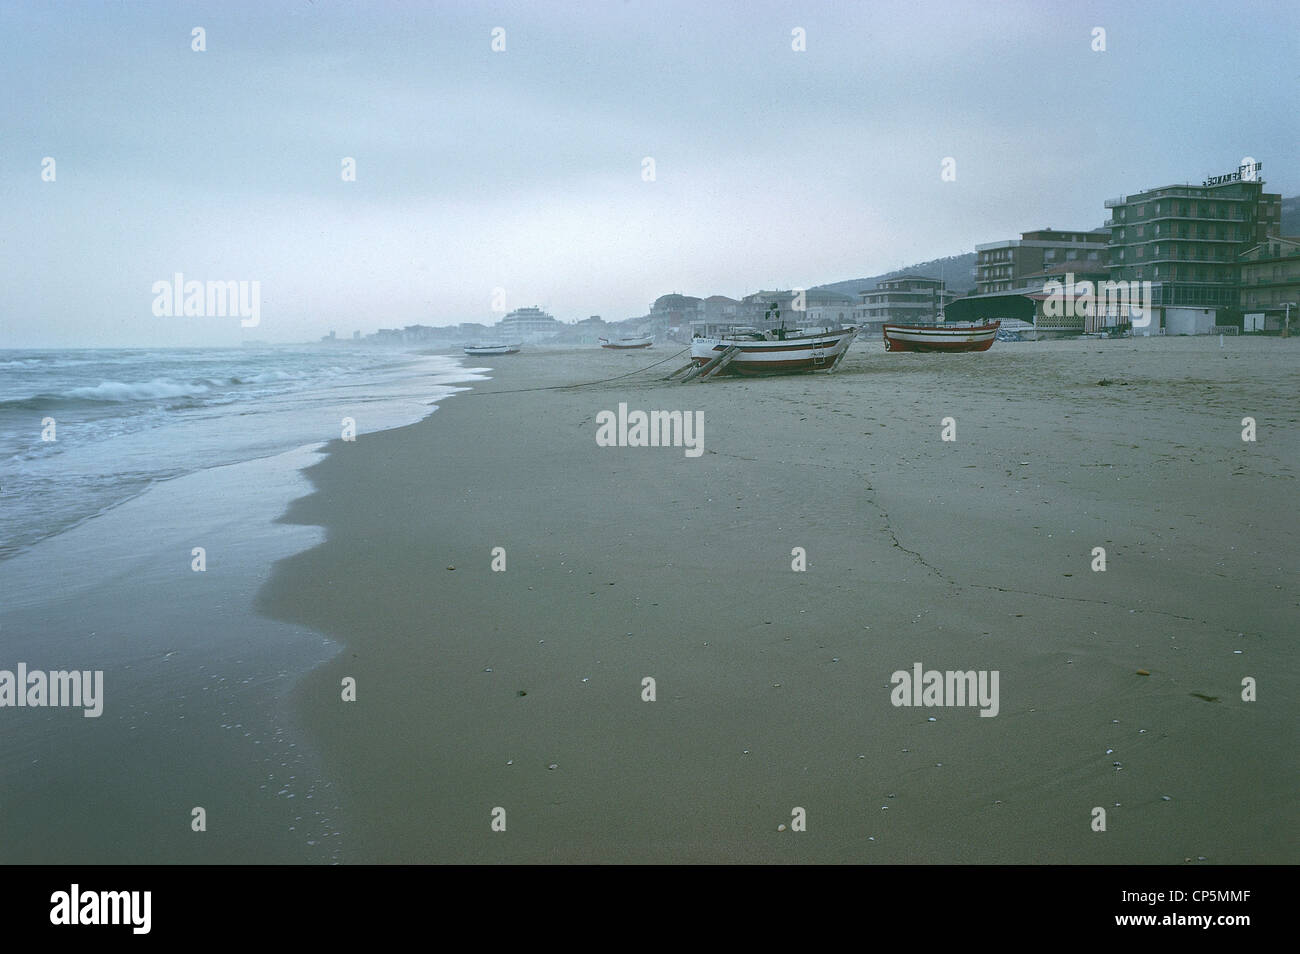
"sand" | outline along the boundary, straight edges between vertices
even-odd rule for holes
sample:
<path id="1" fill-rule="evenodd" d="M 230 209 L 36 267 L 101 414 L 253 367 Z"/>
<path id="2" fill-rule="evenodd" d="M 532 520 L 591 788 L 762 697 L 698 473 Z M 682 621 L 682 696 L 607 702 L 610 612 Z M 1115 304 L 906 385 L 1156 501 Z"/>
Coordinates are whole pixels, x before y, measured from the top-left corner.
<path id="1" fill-rule="evenodd" d="M 286 502 L 312 489 L 298 470 L 317 457 L 309 448 L 160 481 L 146 492 L 0 563 L 0 668 L 103 671 L 101 715 L 88 719 L 76 708 L 3 708 L 4 744 L 0 746 L 0 864 L 136 864 L 329 863 L 338 834 L 332 790 L 293 709 L 293 685 L 340 649 L 314 631 L 259 617 L 250 606 L 275 561 L 313 545 L 325 536 L 316 529 L 275 523 Z M 192 546 L 207 549 L 206 572 L 192 571 Z M 206 830 L 193 829 L 195 807 L 206 812 Z"/>
<path id="2" fill-rule="evenodd" d="M 1222 863 L 1295 862 L 1295 679 L 1298 340 L 1141 339 L 1002 344 L 980 355 L 889 355 L 874 341 L 857 344 L 837 374 L 671 384 L 658 379 L 685 359 L 593 387 L 529 390 L 618 376 L 675 352 L 534 351 L 493 360 L 492 379 L 447 400 L 423 423 L 336 443 L 308 475 L 315 488 L 284 519 L 326 528 L 325 543 L 281 562 L 257 599 L 262 613 L 327 635 L 345 648 L 300 683 L 293 700 L 338 789 L 344 862 L 543 862 Z M 632 409 L 703 411 L 703 455 L 691 459 L 678 447 L 598 447 L 595 416 L 623 402 Z M 928 669 L 998 671 L 999 709 L 893 706 L 890 675 L 918 663 Z M 1256 418 L 1258 440 L 1242 441 L 1244 416 Z M 1257 679 L 1257 701 L 1242 701 L 1243 678 Z M 1093 547 L 1106 548 L 1106 571 L 1092 571 Z M 791 570 L 794 547 L 806 549 L 807 570 Z M 940 440 L 944 417 L 955 419 L 955 441 Z M 491 569 L 494 547 L 505 548 L 506 571 Z M 341 699 L 344 678 L 355 678 L 356 701 Z M 643 700 L 644 678 L 655 679 L 655 701 Z"/>

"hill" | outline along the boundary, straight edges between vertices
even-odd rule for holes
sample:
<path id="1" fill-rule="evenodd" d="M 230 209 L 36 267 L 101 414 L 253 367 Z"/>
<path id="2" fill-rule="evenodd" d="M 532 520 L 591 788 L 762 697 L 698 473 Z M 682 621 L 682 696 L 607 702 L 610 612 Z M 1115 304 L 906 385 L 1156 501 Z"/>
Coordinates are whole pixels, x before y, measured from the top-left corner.
<path id="1" fill-rule="evenodd" d="M 1281 234 L 1287 236 L 1295 236 L 1300 235 L 1300 197 L 1282 198 L 1281 209 Z"/>
<path id="2" fill-rule="evenodd" d="M 835 282 L 816 286 L 820 290 L 832 291 L 850 295 L 856 299 L 858 292 L 875 288 L 879 281 L 910 274 L 924 277 L 941 278 L 946 281 L 948 289 L 963 295 L 975 288 L 976 253 L 972 252 L 922 262 L 900 269 L 865 278 Z"/>

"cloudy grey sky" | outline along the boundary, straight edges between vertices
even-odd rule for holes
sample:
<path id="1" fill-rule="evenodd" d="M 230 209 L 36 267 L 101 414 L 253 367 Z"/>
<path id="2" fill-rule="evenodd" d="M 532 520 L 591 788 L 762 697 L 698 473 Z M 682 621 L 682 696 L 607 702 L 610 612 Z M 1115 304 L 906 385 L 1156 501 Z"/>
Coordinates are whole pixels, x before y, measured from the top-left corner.
<path id="1" fill-rule="evenodd" d="M 504 287 L 507 307 L 539 304 L 561 319 L 633 317 L 664 292 L 732 295 L 860 277 L 1042 227 L 1097 228 L 1106 197 L 1231 171 L 1245 155 L 1261 160 L 1270 191 L 1300 193 L 1296 113 L 1300 5 L 1293 2 L 703 2 L 362 2 L 282 0 L 191 3 L 3 1 L 0 16 L 0 346 L 233 344 L 245 338 L 292 341 L 415 323 L 493 322 L 492 290 Z M 261 325 L 249 329 L 226 317 L 155 318 L 151 285 L 179 271 L 188 279 L 260 281 Z M 356 158 L 357 181 L 341 180 L 342 157 Z M 191 50 L 193 27 L 206 30 L 206 52 Z M 943 158 L 956 159 L 956 181 L 940 179 Z M 56 181 L 40 177 L 45 156 L 56 159 Z M 505 52 L 491 50 L 493 28 L 505 29 Z M 793 29 L 806 31 L 806 52 L 792 50 Z M 643 181 L 643 157 L 654 157 L 656 180 Z M 1106 51 L 1092 50 L 1096 26 L 1106 29 Z"/>

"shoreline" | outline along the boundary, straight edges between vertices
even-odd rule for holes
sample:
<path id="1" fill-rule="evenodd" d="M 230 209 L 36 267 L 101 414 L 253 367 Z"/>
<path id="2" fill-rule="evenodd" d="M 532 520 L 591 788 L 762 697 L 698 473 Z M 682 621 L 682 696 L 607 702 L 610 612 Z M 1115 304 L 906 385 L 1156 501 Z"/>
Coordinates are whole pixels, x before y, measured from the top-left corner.
<path id="1" fill-rule="evenodd" d="M 1294 666 L 1282 579 L 1297 549 L 1267 503 L 1293 486 L 1296 442 L 1277 377 L 1294 377 L 1292 347 L 1157 341 L 1016 344 L 974 356 L 886 356 L 880 347 L 856 347 L 837 374 L 677 385 L 628 377 L 574 390 L 506 393 L 610 377 L 654 359 L 583 350 L 528 352 L 495 362 L 491 376 L 419 423 L 330 445 L 326 458 L 305 472 L 314 488 L 280 519 L 325 528 L 325 542 L 281 561 L 257 597 L 258 612 L 328 635 L 344 648 L 298 683 L 293 702 L 322 753 L 348 824 L 343 862 L 772 861 L 1183 863 L 1293 862 L 1289 770 L 1293 689 L 1271 684 L 1269 704 L 1237 701 L 1237 683 Z M 929 668 L 1001 671 L 1001 714 L 891 706 L 888 676 L 919 661 Z M 598 448 L 593 418 L 623 401 L 633 408 L 703 410 L 705 454 L 693 461 L 676 448 Z M 807 808 L 807 832 L 777 832 L 796 806 Z M 1258 415 L 1260 442 L 1243 447 L 1238 420 Z M 1090 549 L 1100 544 L 1111 554 L 1107 573 L 1089 573 Z M 1106 834 L 1088 827 L 1094 805 L 1112 812 Z M 958 440 L 940 441 L 939 419 L 952 415 Z M 806 547 L 808 572 L 791 572 L 794 546 Z M 343 677 L 356 678 L 356 702 L 340 700 Z M 494 546 L 506 549 L 506 572 L 489 568 Z M 657 700 L 642 702 L 643 677 L 657 680 Z M 495 807 L 506 809 L 507 831 L 490 830 Z"/>
<path id="2" fill-rule="evenodd" d="M 20 447 L 4 487 L 5 504 L 27 503 L 27 507 L 9 506 L 0 543 L 0 565 L 149 492 L 152 488 L 211 469 L 301 452 L 340 433 L 335 410 L 360 418 L 361 426 L 374 430 L 420 421 L 442 395 L 427 386 L 431 376 L 449 393 L 473 378 L 453 357 L 406 352 L 387 355 L 388 363 L 359 371 L 356 367 L 272 368 L 268 366 L 217 367 L 203 363 L 146 370 L 156 378 L 142 382 L 140 368 L 121 370 L 114 362 L 130 349 L 74 349 L 78 364 L 100 368 L 79 383 L 65 378 L 51 393 L 33 394 L 0 403 L 29 405 L 36 419 L 57 413 L 61 439 L 40 446 L 58 452 L 39 455 L 34 447 Z M 288 356 L 334 357 L 322 349 L 292 348 Z M 84 392 L 101 393 L 107 387 L 127 390 L 103 401 Z M 163 411 L 161 406 L 182 398 L 186 405 L 179 411 Z M 294 386 L 256 394 L 257 387 L 277 387 L 286 379 Z M 357 402 L 354 392 L 365 387 L 370 396 Z M 198 349 L 170 349 L 192 357 Z M 167 353 L 169 348 L 146 352 L 149 357 Z M 185 393 L 167 396 L 158 387 Z M 35 500 L 24 499 L 24 492 L 39 493 Z M 349 373 L 358 375 L 360 382 L 348 381 Z M 4 422 L 12 428 L 14 413 Z"/>
<path id="3" fill-rule="evenodd" d="M 332 788 L 308 733 L 290 704 L 293 684 L 342 647 L 315 631 L 266 619 L 253 612 L 252 601 L 276 561 L 322 540 L 320 528 L 293 527 L 278 521 L 285 508 L 311 488 L 301 471 L 323 452 L 320 439 L 163 479 L 0 560 L 0 584 L 7 596 L 0 610 L 0 671 L 70 669 L 103 672 L 103 712 L 91 719 L 59 707 L 0 706 L 0 718 L 8 719 L 10 742 L 0 760 L 0 859 L 8 863 L 326 863 L 337 860 L 343 838 Z M 442 398 L 475 376 L 428 362 L 417 401 L 393 394 L 391 375 L 380 389 L 393 400 L 360 401 L 361 421 L 400 420 L 414 408 L 428 418 Z M 207 831 L 191 830 L 191 811 L 200 806 L 207 815 Z M 203 572 L 195 571 L 193 547 L 204 550 Z"/>
<path id="4" fill-rule="evenodd" d="M 319 541 L 319 529 L 276 525 L 282 500 L 308 489 L 299 469 L 318 455 L 311 447 L 209 469 L 169 480 L 0 564 L 0 582 L 11 595 L 0 612 L 6 670 L 25 662 L 29 668 L 103 670 L 103 712 L 87 719 L 76 709 L 3 709 L 11 740 L 0 761 L 0 788 L 6 808 L 0 815 L 0 857 L 5 863 L 114 864 L 158 863 L 233 864 L 253 858 L 278 863 L 330 860 L 335 835 L 333 793 L 308 734 L 286 700 L 291 685 L 340 648 L 315 632 L 264 619 L 243 608 L 266 579 L 271 562 Z M 191 811 L 199 806 L 207 813 L 207 832 L 191 831 Z M 191 548 L 205 547 L 206 571 L 193 572 Z M 239 517 L 233 521 L 223 502 L 238 501 Z"/>

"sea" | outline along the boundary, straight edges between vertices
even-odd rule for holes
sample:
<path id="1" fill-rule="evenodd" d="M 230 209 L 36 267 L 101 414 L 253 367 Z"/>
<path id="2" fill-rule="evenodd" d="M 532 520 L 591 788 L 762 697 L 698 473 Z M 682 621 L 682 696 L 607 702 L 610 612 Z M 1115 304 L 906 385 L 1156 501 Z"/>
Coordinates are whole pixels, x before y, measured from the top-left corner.
<path id="1" fill-rule="evenodd" d="M 399 426 L 423 418 L 437 401 L 455 391 L 454 382 L 475 378 L 452 357 L 347 346 L 198 349 L 0 350 L 0 561 L 146 491 L 157 483 L 205 469 L 278 454 L 294 448 L 341 437 L 349 417 L 357 434 Z"/>

